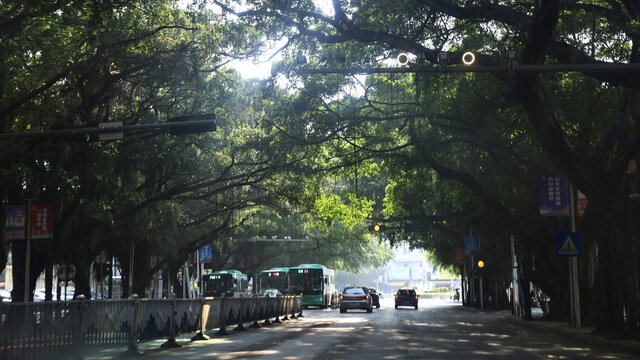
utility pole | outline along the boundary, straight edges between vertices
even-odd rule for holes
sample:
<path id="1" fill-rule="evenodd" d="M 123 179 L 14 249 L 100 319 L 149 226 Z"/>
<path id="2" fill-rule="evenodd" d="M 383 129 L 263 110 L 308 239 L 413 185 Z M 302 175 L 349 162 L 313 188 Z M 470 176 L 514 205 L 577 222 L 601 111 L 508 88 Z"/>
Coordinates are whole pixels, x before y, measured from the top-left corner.
<path id="1" fill-rule="evenodd" d="M 577 256 L 573 256 L 570 258 L 569 269 L 570 291 L 572 325 L 577 328 L 581 328 L 581 321 L 580 300 L 579 287 L 578 264 Z M 571 232 L 576 232 L 575 215 L 575 190 L 572 182 L 569 181 L 570 216 Z"/>

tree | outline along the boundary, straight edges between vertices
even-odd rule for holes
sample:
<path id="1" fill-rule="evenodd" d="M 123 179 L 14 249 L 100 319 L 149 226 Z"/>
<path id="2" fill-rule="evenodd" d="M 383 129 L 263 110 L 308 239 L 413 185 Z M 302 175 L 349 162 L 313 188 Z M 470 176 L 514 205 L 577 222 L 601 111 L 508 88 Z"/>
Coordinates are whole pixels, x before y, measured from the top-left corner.
<path id="1" fill-rule="evenodd" d="M 633 331 L 634 314 L 624 320 L 623 314 L 633 314 L 639 301 L 635 281 L 616 281 L 638 273 L 638 261 L 630 253 L 639 234 L 631 224 L 638 205 L 627 199 L 636 173 L 626 174 L 627 164 L 638 156 L 637 100 L 638 73 L 590 72 L 585 70 L 578 74 L 495 74 L 492 79 L 481 75 L 449 76 L 437 94 L 429 82 L 434 77 L 415 75 L 415 94 L 421 107 L 417 112 L 413 102 L 383 107 L 380 98 L 371 98 L 365 86 L 365 100 L 359 108 L 377 116 L 366 124 L 394 125 L 406 131 L 393 142 L 372 143 L 364 152 L 378 156 L 384 151 L 410 174 L 416 166 L 427 179 L 436 177 L 435 188 L 454 181 L 456 192 L 444 191 L 443 197 L 466 193 L 473 196 L 472 209 L 453 208 L 444 217 L 422 212 L 420 207 L 394 206 L 396 213 L 421 217 L 432 223 L 428 234 L 439 237 L 450 230 L 485 222 L 497 225 L 486 230 L 488 236 L 497 235 L 503 249 L 510 233 L 515 235 L 525 277 L 544 284 L 562 309 L 564 280 L 551 279 L 543 273 L 563 267 L 545 244 L 554 231 L 566 228 L 566 220 L 541 218 L 536 215 L 535 191 L 539 172 L 564 172 L 589 199 L 589 207 L 579 226 L 585 235 L 585 255 L 581 260 L 581 285 L 587 294 L 582 307 L 587 322 L 596 323 L 603 332 L 622 328 L 622 333 Z M 394 11 L 382 11 L 389 3 L 381 1 L 334 1 L 332 14 L 323 14 L 309 1 L 278 3 L 251 2 L 241 11 L 235 11 L 231 2 L 215 1 L 225 12 L 237 15 L 239 23 L 250 25 L 275 39 L 288 38 L 286 54 L 307 54 L 310 66 L 377 66 L 380 59 L 393 58 L 398 51 L 408 51 L 424 59 L 427 64 L 438 64 L 438 53 L 447 48 L 449 65 L 457 64 L 463 51 L 476 50 L 479 64 L 504 64 L 506 50 L 517 49 L 521 64 L 539 64 L 547 62 L 595 64 L 611 62 L 625 63 L 637 62 L 638 54 L 633 23 L 638 19 L 638 8 L 626 3 L 595 2 L 587 4 L 554 1 L 505 4 L 482 2 L 402 1 L 394 3 Z M 306 85 L 301 92 L 321 98 L 340 91 L 340 84 L 331 77 L 294 77 Z M 455 112 L 435 111 L 429 105 L 443 102 L 458 106 Z M 341 132 L 364 123 L 361 113 L 342 127 Z M 499 93 L 480 91 L 487 85 Z M 437 205 L 426 193 L 422 200 Z M 407 180 L 406 189 L 419 188 Z M 387 150 L 396 148 L 404 151 L 392 154 Z M 297 76 L 292 69 L 287 74 Z"/>

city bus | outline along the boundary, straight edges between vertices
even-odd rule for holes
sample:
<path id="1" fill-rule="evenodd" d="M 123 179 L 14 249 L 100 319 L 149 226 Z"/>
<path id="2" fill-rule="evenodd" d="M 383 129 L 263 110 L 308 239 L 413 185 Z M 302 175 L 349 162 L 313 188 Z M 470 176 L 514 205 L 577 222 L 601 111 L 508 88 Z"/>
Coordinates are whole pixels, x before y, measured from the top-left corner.
<path id="1" fill-rule="evenodd" d="M 249 295 L 247 275 L 237 270 L 222 270 L 207 274 L 202 276 L 203 296 L 206 297 L 244 297 Z"/>
<path id="2" fill-rule="evenodd" d="M 335 277 L 334 270 L 328 268 L 322 265 L 314 264 L 302 264 L 298 266 L 289 268 L 289 273 L 290 293 L 294 295 L 302 295 L 303 299 L 303 307 L 313 306 L 317 306 L 321 308 L 325 308 L 337 305 L 337 293 L 335 287 Z"/>
<path id="3" fill-rule="evenodd" d="M 257 292 L 259 295 L 263 290 L 272 289 L 276 289 L 280 291 L 283 295 L 289 294 L 289 279 L 288 274 L 289 268 L 285 267 L 276 267 L 261 271 L 258 281 Z"/>

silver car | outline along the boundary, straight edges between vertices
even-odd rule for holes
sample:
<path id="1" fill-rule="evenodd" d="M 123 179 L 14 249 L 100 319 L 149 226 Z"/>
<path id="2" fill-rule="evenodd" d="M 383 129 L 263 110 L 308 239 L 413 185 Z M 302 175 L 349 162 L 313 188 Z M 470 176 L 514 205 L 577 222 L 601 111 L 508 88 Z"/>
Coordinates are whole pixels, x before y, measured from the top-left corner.
<path id="1" fill-rule="evenodd" d="M 340 313 L 346 313 L 348 309 L 358 309 L 365 310 L 370 314 L 373 310 L 373 305 L 372 298 L 368 292 L 364 288 L 355 286 L 351 287 L 345 288 L 340 297 Z"/>

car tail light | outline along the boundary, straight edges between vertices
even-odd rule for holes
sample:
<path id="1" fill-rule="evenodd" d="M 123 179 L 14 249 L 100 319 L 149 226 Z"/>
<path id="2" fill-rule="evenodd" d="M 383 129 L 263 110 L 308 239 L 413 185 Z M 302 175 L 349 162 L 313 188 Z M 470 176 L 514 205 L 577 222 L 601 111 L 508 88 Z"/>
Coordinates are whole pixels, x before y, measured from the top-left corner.
<path id="1" fill-rule="evenodd" d="M 340 300 L 344 300 L 344 296 L 342 295 L 340 295 Z"/>
<path id="2" fill-rule="evenodd" d="M 365 300 L 369 300 L 369 295 L 367 295 L 369 294 L 365 295 Z"/>
<path id="3" fill-rule="evenodd" d="M 416 294 L 415 299 L 416 300 L 418 300 L 418 296 Z"/>
<path id="4" fill-rule="evenodd" d="M 397 294 L 395 297 L 396 301 L 399 297 Z"/>

